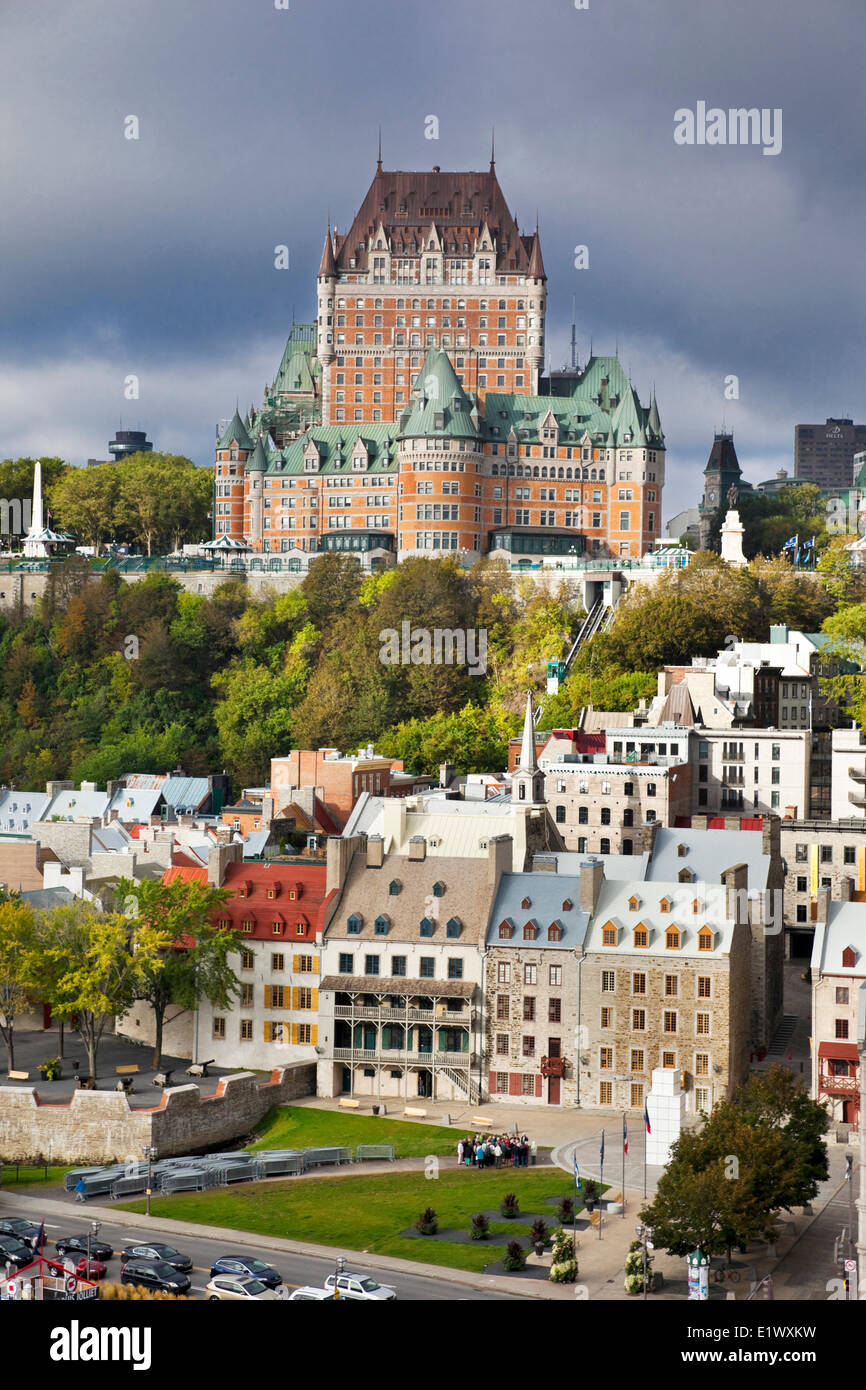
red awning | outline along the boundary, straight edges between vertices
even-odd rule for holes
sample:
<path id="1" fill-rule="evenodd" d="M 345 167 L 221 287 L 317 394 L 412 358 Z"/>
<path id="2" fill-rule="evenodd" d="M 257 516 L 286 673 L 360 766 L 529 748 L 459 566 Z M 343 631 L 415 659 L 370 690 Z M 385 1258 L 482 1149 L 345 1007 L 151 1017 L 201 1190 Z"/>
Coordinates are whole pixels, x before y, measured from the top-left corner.
<path id="1" fill-rule="evenodd" d="M 824 1058 L 859 1063 L 859 1057 L 857 1045 L 853 1043 L 841 1041 L 829 1041 L 819 1043 L 818 1058 Z"/>

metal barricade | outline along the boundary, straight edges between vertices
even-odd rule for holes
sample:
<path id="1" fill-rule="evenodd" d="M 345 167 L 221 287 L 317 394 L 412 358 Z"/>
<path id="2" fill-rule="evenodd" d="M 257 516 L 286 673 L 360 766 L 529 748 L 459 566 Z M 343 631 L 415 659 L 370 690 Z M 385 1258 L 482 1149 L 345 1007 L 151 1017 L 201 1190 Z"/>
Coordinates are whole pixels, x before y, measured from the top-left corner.
<path id="1" fill-rule="evenodd" d="M 356 1149 L 356 1162 L 367 1160 L 382 1160 L 395 1161 L 395 1154 L 394 1147 L 390 1145 L 359 1145 Z"/>
<path id="2" fill-rule="evenodd" d="M 352 1149 L 348 1147 L 329 1147 L 325 1148 L 313 1148 L 303 1150 L 306 1168 L 332 1163 L 338 1165 L 352 1162 Z"/>

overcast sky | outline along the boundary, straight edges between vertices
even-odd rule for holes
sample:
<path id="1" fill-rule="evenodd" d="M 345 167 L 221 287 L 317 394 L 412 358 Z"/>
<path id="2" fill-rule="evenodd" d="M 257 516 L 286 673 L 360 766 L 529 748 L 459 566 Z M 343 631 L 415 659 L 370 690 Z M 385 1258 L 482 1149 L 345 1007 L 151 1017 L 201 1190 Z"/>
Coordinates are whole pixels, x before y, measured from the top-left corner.
<path id="1" fill-rule="evenodd" d="M 215 421 L 256 402 L 275 373 L 292 319 L 313 318 L 316 274 L 327 216 L 345 231 L 374 174 L 379 124 L 385 169 L 486 169 L 494 124 L 499 181 L 522 230 L 531 230 L 538 212 L 549 289 L 548 344 L 553 367 L 567 361 L 574 295 L 579 353 L 618 351 L 644 401 L 654 381 L 669 450 L 664 517 L 697 500 L 713 433 L 725 418 L 746 476 L 755 482 L 792 463 L 794 425 L 835 415 L 864 420 L 864 172 L 866 7 L 861 0 L 597 0 L 577 11 L 573 0 L 364 0 L 289 0 L 288 10 L 256 0 L 2 0 L 0 271 L 0 457 L 56 453 L 77 463 L 103 456 L 117 426 L 145 428 L 157 448 L 212 460 Z M 698 104 L 782 109 L 782 153 L 764 156 L 761 146 L 676 145 L 673 113 Z M 289 245 L 290 270 L 274 269 L 274 246 Z M 140 400 L 124 400 L 124 379 L 139 376 Z M 739 377 L 739 400 L 724 400 L 725 377 Z M 574 269 L 575 246 L 589 247 L 589 269 Z M 140 139 L 123 138 L 130 114 L 140 121 Z M 425 117 L 438 118 L 439 140 L 425 139 Z"/>

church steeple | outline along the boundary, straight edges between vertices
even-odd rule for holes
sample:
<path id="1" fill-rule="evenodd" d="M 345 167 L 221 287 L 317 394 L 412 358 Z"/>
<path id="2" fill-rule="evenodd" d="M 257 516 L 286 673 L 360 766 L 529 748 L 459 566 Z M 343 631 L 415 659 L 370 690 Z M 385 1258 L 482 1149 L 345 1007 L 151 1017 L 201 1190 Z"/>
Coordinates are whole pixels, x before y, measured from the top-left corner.
<path id="1" fill-rule="evenodd" d="M 531 692 L 527 692 L 527 697 L 519 763 L 512 776 L 512 801 L 527 804 L 540 804 L 545 802 L 544 788 L 545 780 L 544 773 L 539 769 L 536 752 L 535 731 Z"/>

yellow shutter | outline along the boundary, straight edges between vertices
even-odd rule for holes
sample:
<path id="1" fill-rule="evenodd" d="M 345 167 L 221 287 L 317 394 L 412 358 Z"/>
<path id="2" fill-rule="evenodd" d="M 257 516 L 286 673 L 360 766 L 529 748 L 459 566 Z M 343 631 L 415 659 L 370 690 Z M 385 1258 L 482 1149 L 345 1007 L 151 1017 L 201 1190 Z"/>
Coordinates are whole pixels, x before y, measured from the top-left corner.
<path id="1" fill-rule="evenodd" d="M 264 1008 L 271 1008 L 271 1001 L 272 989 L 270 985 L 264 985 Z"/>
<path id="2" fill-rule="evenodd" d="M 317 1044 L 318 1029 L 317 1025 L 313 1025 L 311 1029 L 311 1042 L 313 1045 Z"/>
<path id="3" fill-rule="evenodd" d="M 318 1008 L 318 996 L 319 992 L 318 989 L 313 989 L 311 992 L 312 996 L 312 1000 L 311 1007 L 316 1012 Z"/>
<path id="4" fill-rule="evenodd" d="M 293 969 L 295 973 L 298 973 L 300 969 L 300 955 L 293 955 Z"/>
<path id="5" fill-rule="evenodd" d="M 319 973 L 319 957 L 315 955 L 312 959 L 313 969 L 314 973 Z"/>
<path id="6" fill-rule="evenodd" d="M 296 1011 L 299 1007 L 298 999 L 299 991 L 297 987 L 292 987 L 292 1009 Z"/>
<path id="7" fill-rule="evenodd" d="M 269 1025 L 267 1021 L 265 1021 L 264 1026 L 264 1040 L 266 1043 L 271 1041 L 269 1033 Z"/>
<path id="8" fill-rule="evenodd" d="M 297 1041 L 297 1033 L 298 1025 L 295 1023 L 291 1023 L 291 1043 L 296 1045 Z"/>

